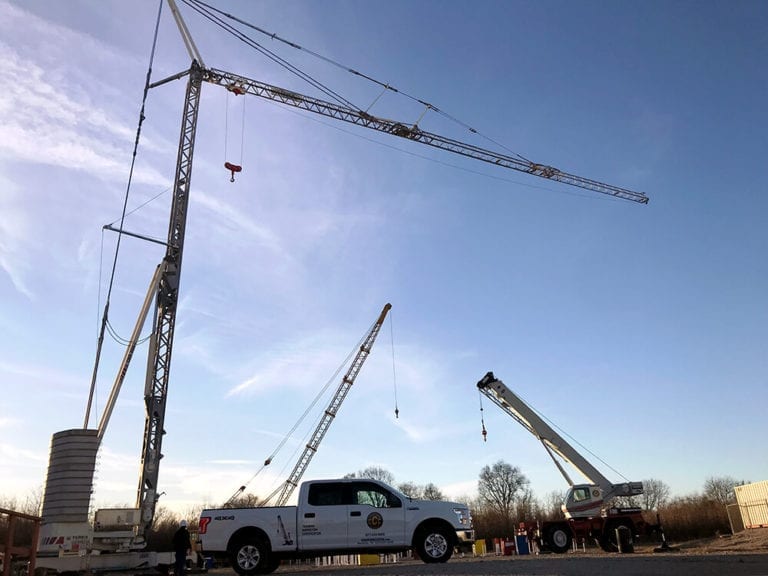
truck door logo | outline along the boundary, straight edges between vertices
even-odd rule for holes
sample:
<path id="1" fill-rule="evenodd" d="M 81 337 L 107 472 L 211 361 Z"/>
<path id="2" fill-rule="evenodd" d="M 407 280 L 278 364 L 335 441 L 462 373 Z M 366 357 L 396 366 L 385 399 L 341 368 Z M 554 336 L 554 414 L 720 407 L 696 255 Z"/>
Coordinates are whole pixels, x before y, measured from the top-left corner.
<path id="1" fill-rule="evenodd" d="M 369 514 L 367 518 L 367 525 L 372 529 L 376 529 L 380 528 L 383 524 L 383 517 L 378 512 L 374 512 Z"/>

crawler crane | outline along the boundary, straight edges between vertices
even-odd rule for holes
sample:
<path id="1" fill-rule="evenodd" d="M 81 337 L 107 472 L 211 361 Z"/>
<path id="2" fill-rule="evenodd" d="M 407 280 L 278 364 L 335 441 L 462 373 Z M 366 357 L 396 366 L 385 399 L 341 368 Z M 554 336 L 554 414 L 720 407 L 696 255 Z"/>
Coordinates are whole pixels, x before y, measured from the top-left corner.
<path id="1" fill-rule="evenodd" d="M 355 355 L 312 434 L 294 467 L 286 480 L 260 503 L 259 506 L 284 506 L 298 485 L 306 470 L 317 451 L 321 442 L 334 420 L 340 408 L 370 353 L 386 317 L 392 305 L 387 303 L 370 329 L 366 334 Z M 246 486 L 241 486 L 228 500 L 225 507 L 235 501 L 245 490 Z M 264 462 L 264 466 L 270 465 L 271 457 Z M 278 497 L 272 502 L 274 496 Z"/>
<path id="2" fill-rule="evenodd" d="M 607 551 L 617 550 L 618 545 L 617 528 L 628 528 L 632 534 L 643 533 L 655 527 L 645 523 L 640 508 L 619 508 L 611 506 L 613 498 L 639 495 L 643 493 L 643 482 L 612 483 L 518 396 L 490 371 L 477 383 L 478 390 L 520 424 L 540 441 L 570 486 L 561 508 L 565 521 L 544 522 L 539 528 L 543 545 L 555 552 L 566 552 L 571 546 L 574 538 L 593 538 Z M 589 482 L 584 484 L 574 484 L 558 457 L 573 466 Z"/>
<path id="3" fill-rule="evenodd" d="M 565 172 L 553 167 L 485 149 L 423 130 L 416 124 L 386 119 L 346 105 L 325 101 L 228 72 L 206 67 L 174 0 L 167 0 L 192 62 L 189 69 L 154 83 L 147 83 L 147 91 L 180 78 L 187 78 L 173 188 L 165 255 L 154 276 L 132 337 L 114 383 L 112 393 L 98 429 L 89 428 L 90 399 L 83 427 L 54 434 L 43 501 L 43 519 L 39 551 L 46 559 L 39 566 L 61 571 L 75 572 L 84 569 L 115 569 L 149 565 L 156 561 L 144 552 L 146 531 L 151 529 L 160 492 L 158 488 L 164 426 L 179 293 L 197 124 L 203 83 L 217 84 L 236 94 L 251 95 L 423 144 L 462 156 L 572 186 L 642 204 L 649 202 L 645 194 Z M 96 511 L 96 522 L 90 523 L 90 504 L 97 453 L 113 406 L 138 342 L 144 321 L 151 312 L 153 317 L 150 338 L 144 395 L 145 417 L 140 476 L 135 508 Z"/>

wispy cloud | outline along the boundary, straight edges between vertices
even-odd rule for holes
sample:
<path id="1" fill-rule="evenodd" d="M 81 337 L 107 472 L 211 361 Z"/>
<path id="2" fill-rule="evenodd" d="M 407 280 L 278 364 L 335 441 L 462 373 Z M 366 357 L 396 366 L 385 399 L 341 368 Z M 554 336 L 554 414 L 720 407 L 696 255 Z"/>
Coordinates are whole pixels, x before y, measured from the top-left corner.
<path id="1" fill-rule="evenodd" d="M 12 4 L 0 1 L 0 74 L 4 80 L 0 98 L 0 207 L 0 267 L 18 292 L 31 300 L 36 299 L 29 277 L 35 250 L 39 249 L 40 231 L 33 223 L 41 222 L 40 206 L 30 207 L 29 196 L 18 191 L 11 176 L 30 169 L 28 165 L 44 165 L 87 174 L 101 181 L 127 182 L 126 152 L 134 141 L 135 129 L 131 118 L 127 120 L 107 107 L 115 105 L 115 98 L 106 97 L 95 102 L 92 94 L 108 95 L 115 90 L 108 78 L 98 76 L 97 70 L 125 70 L 137 66 L 132 57 L 120 53 L 89 36 L 50 23 Z M 140 165 L 134 175 L 134 182 L 167 186 L 167 178 L 150 166 Z M 142 142 L 144 147 L 157 148 L 145 137 Z M 107 66 L 91 65 L 96 61 Z"/>
<path id="2" fill-rule="evenodd" d="M 5 119 L 0 128 L 0 156 L 10 160 L 51 165 L 93 173 L 101 178 L 105 177 L 123 181 L 126 175 L 125 153 L 118 144 L 131 140 L 130 130 L 117 118 L 111 117 L 105 110 L 94 110 L 92 103 L 73 100 L 66 84 L 55 85 L 56 79 L 52 78 L 36 63 L 27 59 L 6 44 L 0 43 L 0 72 L 6 80 L 6 88 L 0 94 L 0 113 Z"/>
<path id="3" fill-rule="evenodd" d="M 0 416 L 0 429 L 5 428 L 11 428 L 21 421 L 16 418 L 12 418 L 8 417 Z"/>
<path id="4" fill-rule="evenodd" d="M 26 256 L 23 246 L 23 239 L 29 234 L 29 220 L 25 211 L 20 207 L 17 188 L 12 181 L 4 177 L 0 169 L 0 212 L 3 216 L 0 220 L 0 268 L 7 274 L 17 291 L 31 300 L 35 297 L 26 284 L 24 277 L 30 261 Z"/>
<path id="5" fill-rule="evenodd" d="M 304 387 L 308 381 L 317 384 L 318 374 L 332 374 L 334 369 L 345 356 L 343 349 L 340 345 L 332 344 L 337 338 L 329 335 L 311 337 L 295 343 L 291 350 L 274 354 L 268 358 L 263 358 L 258 369 L 227 392 L 227 397 L 245 394 L 257 394 L 276 387 Z"/>
<path id="6" fill-rule="evenodd" d="M 0 463 L 5 464 L 12 462 L 16 465 L 18 465 L 20 461 L 27 461 L 36 464 L 47 461 L 47 454 L 31 450 L 19 448 L 13 445 L 6 443 L 0 443 Z"/>

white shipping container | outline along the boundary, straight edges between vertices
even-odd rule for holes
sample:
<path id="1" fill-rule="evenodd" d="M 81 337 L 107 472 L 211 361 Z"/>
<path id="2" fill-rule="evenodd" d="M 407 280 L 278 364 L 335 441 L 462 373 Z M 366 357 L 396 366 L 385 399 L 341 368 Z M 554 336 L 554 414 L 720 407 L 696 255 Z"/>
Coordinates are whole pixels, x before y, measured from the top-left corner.
<path id="1" fill-rule="evenodd" d="M 768 527 L 768 480 L 735 487 L 736 500 L 738 504 L 745 528 L 749 528 Z"/>

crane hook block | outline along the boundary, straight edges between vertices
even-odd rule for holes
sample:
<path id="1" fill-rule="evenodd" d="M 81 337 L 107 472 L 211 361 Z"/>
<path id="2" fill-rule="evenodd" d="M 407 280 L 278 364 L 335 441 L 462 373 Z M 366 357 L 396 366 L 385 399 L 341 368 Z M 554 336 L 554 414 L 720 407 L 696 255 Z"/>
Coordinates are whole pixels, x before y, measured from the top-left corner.
<path id="1" fill-rule="evenodd" d="M 238 173 L 242 171 L 242 166 L 233 164 L 229 162 L 225 162 L 224 167 L 231 172 L 231 177 L 230 182 L 234 182 L 235 181 L 234 177 L 235 173 Z"/>
<path id="2" fill-rule="evenodd" d="M 245 92 L 244 88 L 235 83 L 231 83 L 226 86 L 226 89 L 236 95 L 241 95 L 245 93 Z"/>

